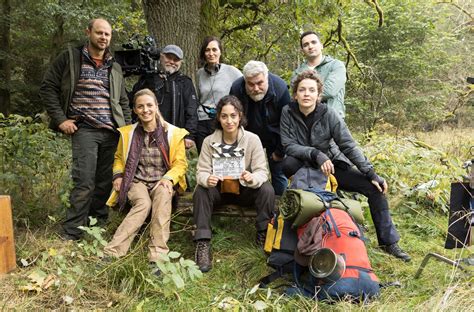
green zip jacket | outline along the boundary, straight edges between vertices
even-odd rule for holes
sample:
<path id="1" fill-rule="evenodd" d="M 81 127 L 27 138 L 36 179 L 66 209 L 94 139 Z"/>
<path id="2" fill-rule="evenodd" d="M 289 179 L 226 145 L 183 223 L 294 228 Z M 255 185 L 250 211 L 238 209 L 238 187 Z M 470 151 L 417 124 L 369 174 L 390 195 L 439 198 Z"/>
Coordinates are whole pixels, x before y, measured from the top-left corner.
<path id="1" fill-rule="evenodd" d="M 72 48 L 70 45 L 67 50 L 60 54 L 53 62 L 47 71 L 42 82 L 39 93 L 41 99 L 50 118 L 49 128 L 57 131 L 60 124 L 68 119 L 67 114 L 68 108 L 72 100 L 75 88 L 79 79 L 81 65 L 80 60 L 81 47 Z M 114 62 L 109 72 L 110 88 L 110 103 L 113 117 L 117 127 L 121 127 L 131 123 L 131 113 L 128 98 L 125 89 L 125 82 L 122 73 L 121 67 L 118 63 Z"/>
<path id="2" fill-rule="evenodd" d="M 345 117 L 345 108 L 344 101 L 346 77 L 346 69 L 344 63 L 327 55 L 326 54 L 321 62 L 315 69 L 321 77 L 323 81 L 323 90 L 322 101 L 327 103 L 328 106 L 334 110 L 343 118 Z M 310 70 L 306 61 L 293 72 L 291 79 L 291 86 L 297 75 L 306 70 Z"/>

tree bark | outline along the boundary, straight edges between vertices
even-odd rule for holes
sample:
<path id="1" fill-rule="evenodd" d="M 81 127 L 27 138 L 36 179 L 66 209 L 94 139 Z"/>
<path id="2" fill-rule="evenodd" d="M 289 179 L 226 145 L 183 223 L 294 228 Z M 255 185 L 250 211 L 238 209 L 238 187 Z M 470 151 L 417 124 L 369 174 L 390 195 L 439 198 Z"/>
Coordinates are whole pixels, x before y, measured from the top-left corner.
<path id="1" fill-rule="evenodd" d="M 212 35 L 217 21 L 217 17 L 211 18 L 213 11 L 218 7 L 218 2 L 214 0 L 188 0 L 184 1 L 180 0 L 143 0 L 143 7 L 149 33 L 155 37 L 158 46 L 161 48 L 169 44 L 174 44 L 179 46 L 184 52 L 184 60 L 181 70 L 192 78 L 194 78 L 198 65 L 199 50 L 202 39 L 208 35 Z"/>
<path id="2" fill-rule="evenodd" d="M 10 46 L 11 4 L 10 0 L 3 0 L 1 4 L 1 15 L 2 17 L 0 21 L 0 112 L 7 116 L 10 112 L 11 108 L 10 89 L 11 73 L 11 68 L 9 60 L 10 54 Z"/>

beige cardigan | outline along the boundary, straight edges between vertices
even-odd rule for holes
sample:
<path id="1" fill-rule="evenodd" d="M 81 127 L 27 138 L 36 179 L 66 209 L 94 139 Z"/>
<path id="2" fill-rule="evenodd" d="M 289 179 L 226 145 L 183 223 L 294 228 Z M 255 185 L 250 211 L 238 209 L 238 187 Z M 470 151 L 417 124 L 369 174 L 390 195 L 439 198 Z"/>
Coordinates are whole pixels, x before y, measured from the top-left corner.
<path id="1" fill-rule="evenodd" d="M 246 187 L 253 188 L 258 188 L 269 179 L 269 174 L 266 156 L 260 140 L 258 136 L 251 132 L 246 131 L 241 127 L 238 134 L 238 147 L 244 149 L 245 167 L 247 171 L 251 172 L 254 181 L 250 184 L 240 179 L 240 184 Z M 209 187 L 207 181 L 210 175 L 212 175 L 212 155 L 215 151 L 211 146 L 212 143 L 223 143 L 222 137 L 223 133 L 222 130 L 216 129 L 212 134 L 205 138 L 198 160 L 196 178 L 197 184 L 207 188 Z"/>

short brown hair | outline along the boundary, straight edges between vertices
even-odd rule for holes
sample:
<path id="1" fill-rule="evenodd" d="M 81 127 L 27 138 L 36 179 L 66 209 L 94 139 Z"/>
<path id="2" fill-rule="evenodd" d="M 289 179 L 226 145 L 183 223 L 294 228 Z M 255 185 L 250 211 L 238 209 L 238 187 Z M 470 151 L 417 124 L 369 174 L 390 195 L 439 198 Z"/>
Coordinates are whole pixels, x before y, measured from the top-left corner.
<path id="1" fill-rule="evenodd" d="M 239 113 L 240 117 L 239 127 L 245 127 L 247 124 L 247 120 L 245 116 L 243 106 L 240 101 L 236 96 L 231 95 L 227 95 L 227 96 L 222 97 L 219 101 L 216 107 L 216 120 L 215 118 L 216 125 L 216 129 L 223 129 L 222 126 L 219 121 L 219 117 L 222 110 L 223 106 L 228 105 L 232 105 L 238 113 Z"/>
<path id="2" fill-rule="evenodd" d="M 111 23 L 106 20 L 107 19 L 101 18 L 93 18 L 95 19 L 91 19 L 88 24 L 88 30 L 91 31 L 96 21 L 101 20 L 105 21 L 106 22 L 111 26 L 110 24 Z"/>
<path id="3" fill-rule="evenodd" d="M 323 83 L 321 77 L 313 70 L 306 70 L 297 75 L 297 76 L 293 82 L 292 84 L 292 88 L 293 96 L 296 94 L 297 90 L 299 84 L 302 80 L 307 79 L 315 80 L 317 84 L 318 98 L 317 103 L 319 104 L 320 103 L 322 99 L 323 87 Z"/>
<path id="4" fill-rule="evenodd" d="M 321 35 L 314 31 L 305 31 L 307 32 L 303 32 L 300 36 L 300 47 L 303 48 L 302 42 L 303 38 L 307 36 L 312 34 L 316 35 L 320 43 L 321 43 Z"/>

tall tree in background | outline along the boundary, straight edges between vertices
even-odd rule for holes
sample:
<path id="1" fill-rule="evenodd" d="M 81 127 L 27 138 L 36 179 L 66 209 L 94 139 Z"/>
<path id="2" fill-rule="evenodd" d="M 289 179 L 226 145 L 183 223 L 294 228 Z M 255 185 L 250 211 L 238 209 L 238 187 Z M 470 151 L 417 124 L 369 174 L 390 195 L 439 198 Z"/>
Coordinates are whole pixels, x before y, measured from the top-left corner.
<path id="1" fill-rule="evenodd" d="M 0 10 L 2 18 L 0 20 L 0 112 L 6 115 L 10 114 L 10 90 L 11 70 L 9 58 L 10 56 L 10 19 L 11 5 L 10 0 L 2 0 Z"/>

